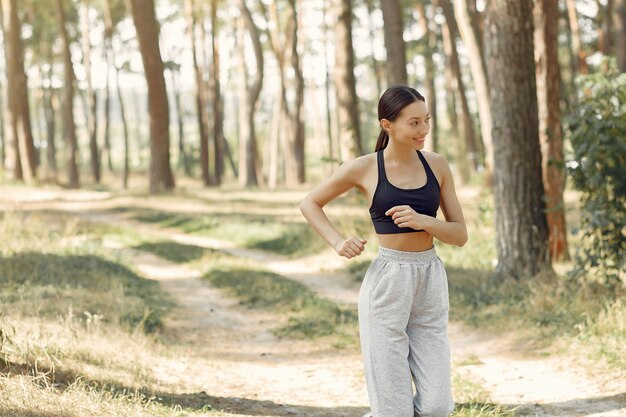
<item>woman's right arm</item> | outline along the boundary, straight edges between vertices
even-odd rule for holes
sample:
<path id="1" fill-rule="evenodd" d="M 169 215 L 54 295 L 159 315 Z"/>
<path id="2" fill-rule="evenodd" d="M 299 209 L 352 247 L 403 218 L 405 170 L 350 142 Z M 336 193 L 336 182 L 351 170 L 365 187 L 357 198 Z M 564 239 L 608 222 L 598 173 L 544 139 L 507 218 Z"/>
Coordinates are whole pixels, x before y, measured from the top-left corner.
<path id="1" fill-rule="evenodd" d="M 341 256 L 351 258 L 360 255 L 363 250 L 367 240 L 351 236 L 345 239 L 330 222 L 323 210 L 324 206 L 334 199 L 356 186 L 361 187 L 361 181 L 367 172 L 368 164 L 367 156 L 363 156 L 347 162 L 338 167 L 332 175 L 312 190 L 300 203 L 300 209 L 303 215 L 316 232 Z"/>

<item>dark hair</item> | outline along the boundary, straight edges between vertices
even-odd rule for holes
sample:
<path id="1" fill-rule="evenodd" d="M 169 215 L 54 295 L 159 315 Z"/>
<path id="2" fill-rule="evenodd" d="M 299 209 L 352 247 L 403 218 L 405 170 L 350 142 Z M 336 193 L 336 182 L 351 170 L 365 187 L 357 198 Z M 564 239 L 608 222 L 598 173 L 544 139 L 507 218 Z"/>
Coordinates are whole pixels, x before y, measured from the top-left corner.
<path id="1" fill-rule="evenodd" d="M 425 98 L 415 89 L 404 85 L 396 85 L 387 89 L 380 98 L 378 104 L 378 120 L 386 119 L 390 121 L 394 121 L 405 107 L 419 100 L 425 102 Z M 375 152 L 385 148 L 390 140 L 387 132 L 382 127 L 375 147 Z"/>

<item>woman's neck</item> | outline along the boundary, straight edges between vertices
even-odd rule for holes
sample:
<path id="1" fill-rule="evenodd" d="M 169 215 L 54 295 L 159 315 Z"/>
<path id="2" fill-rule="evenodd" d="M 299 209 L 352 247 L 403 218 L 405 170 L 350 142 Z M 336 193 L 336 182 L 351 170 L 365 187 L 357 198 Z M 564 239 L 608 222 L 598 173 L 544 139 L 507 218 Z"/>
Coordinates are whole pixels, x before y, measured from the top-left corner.
<path id="1" fill-rule="evenodd" d="M 410 163 L 418 157 L 416 152 L 412 147 L 400 145 L 396 142 L 390 139 L 388 144 L 384 152 L 388 160 L 392 160 L 400 164 Z"/>

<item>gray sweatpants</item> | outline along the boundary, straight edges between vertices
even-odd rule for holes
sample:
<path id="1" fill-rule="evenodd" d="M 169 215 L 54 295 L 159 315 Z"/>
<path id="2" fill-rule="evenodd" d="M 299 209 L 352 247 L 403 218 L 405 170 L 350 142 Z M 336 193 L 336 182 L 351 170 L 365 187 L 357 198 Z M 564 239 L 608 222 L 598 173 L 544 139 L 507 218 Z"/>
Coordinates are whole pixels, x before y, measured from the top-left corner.
<path id="1" fill-rule="evenodd" d="M 361 344 L 368 395 L 373 417 L 446 417 L 453 411 L 454 405 L 451 392 L 450 357 L 447 330 L 449 306 L 447 276 L 442 262 L 434 248 L 419 252 L 406 252 L 380 247 L 378 256 L 371 264 L 366 274 L 360 290 L 358 307 Z M 413 395 L 412 379 L 417 392 Z"/>

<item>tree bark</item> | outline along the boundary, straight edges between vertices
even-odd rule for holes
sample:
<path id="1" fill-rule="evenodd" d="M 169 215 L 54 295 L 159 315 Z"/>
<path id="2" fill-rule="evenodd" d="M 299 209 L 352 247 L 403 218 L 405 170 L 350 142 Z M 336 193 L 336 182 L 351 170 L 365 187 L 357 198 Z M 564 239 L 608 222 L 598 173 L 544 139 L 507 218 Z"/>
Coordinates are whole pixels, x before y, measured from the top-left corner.
<path id="1" fill-rule="evenodd" d="M 403 38 L 404 25 L 403 24 L 402 10 L 398 0 L 381 0 L 381 7 L 384 23 L 384 41 L 387 54 L 387 81 L 389 86 L 398 84 L 407 85 L 406 57 L 405 46 Z"/>
<path id="2" fill-rule="evenodd" d="M 124 153 L 123 176 L 123 187 L 124 189 L 128 188 L 128 183 L 130 171 L 129 164 L 129 130 L 126 116 L 125 107 L 120 86 L 119 79 L 119 73 L 120 69 L 116 66 L 115 66 L 116 88 L 120 110 L 120 115 L 122 122 L 123 127 L 124 145 Z"/>
<path id="3" fill-rule="evenodd" d="M 626 72 L 626 3 L 622 0 L 615 0 L 613 17 L 613 22 L 615 33 L 615 38 L 614 43 L 618 66 L 621 72 Z"/>
<path id="4" fill-rule="evenodd" d="M 255 128 L 254 115 L 257 102 L 262 88 L 263 70 L 263 57 L 258 30 L 253 20 L 249 10 L 244 0 L 237 0 L 241 15 L 240 32 L 247 30 L 253 45 L 257 70 L 251 84 L 248 87 L 248 79 L 243 52 L 243 35 L 239 46 L 240 72 L 241 70 L 239 113 L 240 142 L 239 163 L 239 183 L 244 186 L 256 186 L 264 180 L 260 172 L 260 166 L 258 160 L 258 150 Z"/>
<path id="5" fill-rule="evenodd" d="M 58 111 L 58 100 L 52 84 L 52 65 L 50 65 L 47 74 L 47 80 L 43 88 L 43 105 L 46 128 L 46 135 L 47 145 L 46 149 L 48 170 L 47 168 L 48 177 L 56 181 L 58 173 L 56 158 L 56 115 Z M 41 73 L 45 73 L 43 69 Z M 50 59 L 51 57 L 51 50 L 50 52 Z"/>
<path id="6" fill-rule="evenodd" d="M 200 142 L 200 155 L 202 179 L 205 186 L 210 185 L 212 181 L 209 166 L 209 145 L 208 130 L 207 99 L 205 93 L 204 78 L 200 67 L 198 63 L 196 39 L 195 33 L 196 23 L 193 0 L 185 0 L 184 4 L 188 31 L 191 43 L 192 61 L 195 76 L 196 86 L 196 111 L 199 130 Z"/>
<path id="7" fill-rule="evenodd" d="M 335 31 L 335 58 L 334 79 L 339 130 L 338 135 L 341 146 L 341 158 L 344 162 L 363 154 L 361 143 L 359 114 L 354 73 L 354 56 L 352 40 L 352 9 L 350 0 L 334 0 L 336 20 Z"/>
<path id="8" fill-rule="evenodd" d="M 87 125 L 90 147 L 90 158 L 92 175 L 95 183 L 99 183 L 101 178 L 100 154 L 97 141 L 97 119 L 96 94 L 93 88 L 91 69 L 91 47 L 90 36 L 89 13 L 89 0 L 82 0 L 80 6 L 80 16 L 82 43 L 82 59 L 85 70 L 87 88 L 86 92 L 87 100 L 87 110 L 86 115 Z"/>
<path id="9" fill-rule="evenodd" d="M 68 185 L 71 189 L 80 187 L 80 178 L 76 160 L 78 152 L 75 123 L 73 111 L 74 91 L 74 82 L 75 78 L 69 45 L 69 39 L 66 28 L 66 23 L 65 12 L 63 8 L 62 0 L 55 0 L 56 9 L 60 25 L 60 32 L 63 46 L 63 50 L 65 82 L 65 96 L 63 104 L 64 108 L 64 132 L 66 139 L 66 162 L 68 173 Z"/>
<path id="10" fill-rule="evenodd" d="M 454 0 L 454 12 L 461 37 L 468 50 L 468 55 L 471 73 L 473 78 L 477 101 L 483 147 L 485 152 L 485 176 L 488 184 L 490 183 L 494 165 L 494 148 L 492 136 L 492 110 L 490 106 L 488 78 L 483 62 L 480 42 L 475 32 L 472 27 L 471 18 L 464 0 Z"/>
<path id="11" fill-rule="evenodd" d="M 549 248 L 551 259 L 557 261 L 569 259 L 563 197 L 565 177 L 565 171 L 560 109 L 560 93 L 561 79 L 557 53 L 558 9 L 557 3 L 551 0 L 536 0 L 533 11 L 535 28 L 534 32 L 535 58 L 539 123 L 539 137 L 541 146 L 543 182 L 545 193 L 546 215 L 549 234 Z"/>
<path id="12" fill-rule="evenodd" d="M 548 248 L 548 233 L 542 198 L 544 194 L 541 166 L 541 155 L 538 133 L 538 114 L 534 62 L 533 37 L 532 0 L 492 0 L 487 6 L 485 13 L 485 47 L 490 87 L 490 98 L 493 111 L 493 129 L 495 165 L 493 180 L 494 186 L 496 237 L 498 256 L 497 273 L 520 278 L 530 277 L 551 267 Z"/>
<path id="13" fill-rule="evenodd" d="M 156 18 L 153 0 L 126 0 L 127 6 L 131 11 L 135 26 L 148 88 L 148 109 L 150 117 L 150 148 L 151 152 L 150 169 L 150 192 L 154 193 L 173 189 L 175 184 L 170 165 L 169 139 L 169 110 L 161 56 L 158 43 L 159 27 Z"/>
<path id="14" fill-rule="evenodd" d="M 176 111 L 176 122 L 178 137 L 178 161 L 177 166 L 183 169 L 186 175 L 191 176 L 191 168 L 186 151 L 184 135 L 184 123 L 183 118 L 184 116 L 181 104 L 178 78 L 179 76 L 180 67 L 178 64 L 175 68 L 173 67 L 168 68 L 169 70 L 173 92 L 174 102 L 174 107 Z"/>
<path id="15" fill-rule="evenodd" d="M 37 161 L 31 125 L 28 95 L 28 82 L 24 67 L 24 54 L 21 36 L 21 24 L 17 11 L 17 0 L 2 0 L 4 37 L 7 67 L 8 110 L 9 116 L 8 125 L 6 130 L 9 146 L 13 148 L 11 165 L 14 179 L 31 182 L 37 179 Z"/>
<path id="16" fill-rule="evenodd" d="M 340 159 L 339 152 L 339 144 L 336 138 L 333 134 L 333 128 L 331 115 L 330 94 L 331 85 L 330 72 L 330 65 L 328 59 L 328 40 L 329 30 L 327 20 L 328 0 L 324 0 L 323 7 L 323 25 L 324 35 L 323 42 L 325 77 L 324 86 L 326 117 L 326 127 L 328 139 L 328 155 L 329 165 L 332 169 Z M 379 77 L 377 77 L 377 87 L 380 94 L 381 84 Z M 371 0 L 367 0 L 369 1 L 368 5 L 371 5 Z M 329 174 L 333 171 L 329 170 Z"/>

